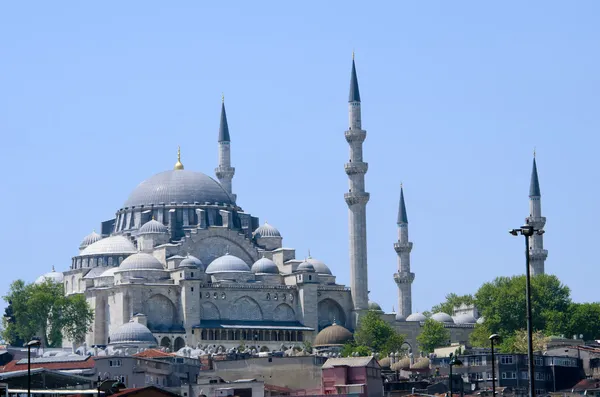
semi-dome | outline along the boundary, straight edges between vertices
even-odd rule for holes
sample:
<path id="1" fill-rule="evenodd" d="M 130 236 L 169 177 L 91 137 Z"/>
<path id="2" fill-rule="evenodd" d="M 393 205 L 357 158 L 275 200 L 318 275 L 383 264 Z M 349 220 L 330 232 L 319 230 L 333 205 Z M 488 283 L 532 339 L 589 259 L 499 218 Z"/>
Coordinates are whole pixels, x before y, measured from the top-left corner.
<path id="1" fill-rule="evenodd" d="M 109 345 L 122 344 L 147 344 L 154 345 L 156 344 L 156 340 L 151 331 L 147 327 L 140 323 L 132 321 L 122 325 L 110 334 L 109 339 Z"/>
<path id="2" fill-rule="evenodd" d="M 454 317 L 453 320 L 455 324 L 475 324 L 476 320 L 473 315 L 466 313 Z"/>
<path id="3" fill-rule="evenodd" d="M 315 271 L 319 274 L 332 275 L 332 273 L 328 266 L 323 262 L 317 259 L 313 258 L 309 256 L 306 260 L 306 261 L 314 266 Z"/>
<path id="4" fill-rule="evenodd" d="M 217 202 L 222 205 L 234 204 L 232 199 L 219 183 L 210 177 L 202 173 L 183 169 L 176 169 L 159 173 L 140 183 L 132 192 L 123 207 L 135 207 L 165 204 L 169 205 L 173 203 L 180 204 L 186 203 L 191 204 L 196 202 L 202 204 L 206 202 L 213 204 Z"/>
<path id="5" fill-rule="evenodd" d="M 93 232 L 84 237 L 84 238 L 80 245 L 80 249 L 83 249 L 88 246 L 102 239 L 102 236 L 93 231 Z"/>
<path id="6" fill-rule="evenodd" d="M 440 312 L 433 314 L 431 317 L 433 320 L 444 323 L 454 323 L 454 321 L 450 315 L 446 313 L 442 312 Z"/>
<path id="7" fill-rule="evenodd" d="M 273 226 L 265 222 L 265 223 L 256 229 L 253 233 L 254 237 L 258 238 L 273 237 L 281 237 L 281 235 L 279 231 Z"/>
<path id="8" fill-rule="evenodd" d="M 160 222 L 159 222 L 154 219 L 151 220 L 147 222 L 139 229 L 138 234 L 161 234 L 168 233 L 168 229 L 165 225 Z"/>
<path id="9" fill-rule="evenodd" d="M 378 303 L 377 303 L 373 301 L 369 301 L 368 304 L 368 309 L 371 310 L 379 311 L 383 311 Z"/>
<path id="10" fill-rule="evenodd" d="M 233 272 L 250 272 L 250 269 L 246 263 L 241 259 L 235 256 L 227 254 L 213 260 L 206 269 L 206 274 L 224 273 Z"/>
<path id="11" fill-rule="evenodd" d="M 152 255 L 147 253 L 137 253 L 126 258 L 120 265 L 118 271 L 141 270 L 164 270 L 162 263 L 156 258 Z"/>
<path id="12" fill-rule="evenodd" d="M 252 265 L 251 270 L 253 273 L 258 274 L 262 273 L 265 274 L 279 274 L 279 270 L 277 266 L 271 259 L 263 257 L 258 260 Z"/>
<path id="13" fill-rule="evenodd" d="M 41 284 L 48 280 L 53 282 L 56 283 L 62 283 L 64 279 L 64 276 L 62 272 L 56 272 L 54 268 L 55 267 L 52 267 L 52 271 L 41 276 L 36 279 L 35 284 Z"/>
<path id="14" fill-rule="evenodd" d="M 418 322 L 426 321 L 427 319 L 427 318 L 424 314 L 417 312 L 410 314 L 406 319 L 407 322 L 413 321 Z"/>
<path id="15" fill-rule="evenodd" d="M 335 323 L 320 331 L 317 335 L 314 341 L 313 346 L 317 347 L 322 346 L 343 345 L 353 339 L 353 335 L 349 330 L 344 327 Z"/>
<path id="16" fill-rule="evenodd" d="M 110 237 L 104 238 L 86 247 L 80 254 L 82 256 L 100 254 L 132 254 L 137 252 L 137 249 L 129 239 L 123 236 L 112 236 Z"/>
<path id="17" fill-rule="evenodd" d="M 315 268 L 314 265 L 307 261 L 303 261 L 297 268 L 297 271 L 314 272 L 315 272 Z"/>
<path id="18" fill-rule="evenodd" d="M 204 270 L 205 268 L 201 260 L 196 257 L 191 255 L 187 255 L 186 258 L 181 261 L 178 267 L 181 268 L 197 268 L 201 270 Z"/>

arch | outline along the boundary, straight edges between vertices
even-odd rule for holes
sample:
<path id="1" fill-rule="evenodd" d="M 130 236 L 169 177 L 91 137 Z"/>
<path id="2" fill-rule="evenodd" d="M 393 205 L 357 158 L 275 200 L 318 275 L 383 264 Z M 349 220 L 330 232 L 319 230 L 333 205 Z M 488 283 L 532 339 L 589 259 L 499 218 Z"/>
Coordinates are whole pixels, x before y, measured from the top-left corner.
<path id="1" fill-rule="evenodd" d="M 346 317 L 344 311 L 338 302 L 330 298 L 325 298 L 318 303 L 318 324 L 320 329 L 332 324 L 335 320 L 335 322 L 340 325 L 345 326 L 346 322 Z"/>
<path id="2" fill-rule="evenodd" d="M 248 296 L 242 296 L 235 301 L 232 306 L 230 319 L 238 320 L 259 321 L 263 319 L 263 315 L 259 305 L 255 300 Z"/>
<path id="3" fill-rule="evenodd" d="M 160 294 L 154 295 L 144 302 L 144 313 L 147 313 L 147 318 L 148 328 L 151 330 L 167 330 L 175 323 L 175 307 L 171 300 Z"/>
<path id="4" fill-rule="evenodd" d="M 176 352 L 185 347 L 185 342 L 182 337 L 177 337 L 174 342 L 174 352 Z"/>
<path id="5" fill-rule="evenodd" d="M 228 253 L 238 257 L 248 264 L 254 263 L 258 258 L 258 254 L 253 247 L 247 247 L 235 239 L 240 237 L 236 234 L 230 237 L 228 236 L 207 236 L 197 240 L 192 238 L 188 247 L 183 247 L 188 249 L 190 253 L 200 259 L 204 264 L 208 265 L 215 259 Z M 242 243 L 247 243 L 244 239 Z M 254 250 L 251 252 L 248 250 L 250 249 Z"/>
<path id="6" fill-rule="evenodd" d="M 75 276 L 73 276 L 75 275 L 71 276 L 71 288 L 70 292 L 75 292 Z M 68 293 L 68 288 L 67 291 Z"/>
<path id="7" fill-rule="evenodd" d="M 201 319 L 206 320 L 219 320 L 220 318 L 220 314 L 219 310 L 215 304 L 211 302 L 207 301 L 204 301 L 201 306 Z"/>
<path id="8" fill-rule="evenodd" d="M 169 348 L 171 347 L 171 343 L 170 338 L 165 336 L 161 339 L 160 344 L 161 347 Z"/>
<path id="9" fill-rule="evenodd" d="M 292 307 L 289 305 L 285 303 L 280 303 L 274 310 L 273 315 L 273 319 L 277 321 L 295 321 L 296 319 L 295 313 Z"/>

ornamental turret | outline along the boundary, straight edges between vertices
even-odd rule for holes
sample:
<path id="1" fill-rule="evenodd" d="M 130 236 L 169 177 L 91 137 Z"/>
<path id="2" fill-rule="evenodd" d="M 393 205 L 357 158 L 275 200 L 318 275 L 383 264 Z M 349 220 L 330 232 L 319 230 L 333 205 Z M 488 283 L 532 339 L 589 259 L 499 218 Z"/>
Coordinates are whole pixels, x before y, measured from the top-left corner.
<path id="1" fill-rule="evenodd" d="M 412 284 L 416 275 L 410 271 L 410 254 L 413 247 L 413 243 L 409 241 L 408 228 L 408 221 L 402 185 L 401 186 L 399 208 L 397 221 L 398 229 L 398 241 L 393 245 L 398 257 L 398 272 L 394 274 L 394 279 L 399 289 L 398 296 L 398 310 L 396 320 L 405 320 L 412 312 Z"/>
<path id="2" fill-rule="evenodd" d="M 224 190 L 229 194 L 234 202 L 236 201 L 236 195 L 232 193 L 232 180 L 235 173 L 235 168 L 231 166 L 231 160 L 230 137 L 224 101 L 224 95 L 222 101 L 221 113 L 218 140 L 219 149 L 218 162 L 218 166 L 215 170 L 215 174 Z"/>
<path id="3" fill-rule="evenodd" d="M 541 207 L 541 192 L 539 182 L 536 160 L 534 151 L 533 166 L 531 176 L 529 196 L 529 203 L 530 213 L 526 220 L 526 224 L 532 226 L 536 229 L 543 229 L 546 222 L 546 218 L 542 216 Z M 529 245 L 530 271 L 532 276 L 545 273 L 545 261 L 548 255 L 548 251 L 543 248 L 543 235 L 535 233 L 530 238 Z"/>

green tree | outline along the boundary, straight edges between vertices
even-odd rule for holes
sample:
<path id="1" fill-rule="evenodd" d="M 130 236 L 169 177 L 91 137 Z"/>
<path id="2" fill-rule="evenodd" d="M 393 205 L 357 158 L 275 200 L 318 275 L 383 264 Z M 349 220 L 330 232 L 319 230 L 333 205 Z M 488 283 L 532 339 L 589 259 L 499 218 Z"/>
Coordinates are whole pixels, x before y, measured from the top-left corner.
<path id="1" fill-rule="evenodd" d="M 17 345 L 29 340 L 35 336 L 41 337 L 44 346 L 51 347 L 61 346 L 63 333 L 76 343 L 82 341 L 93 320 L 93 312 L 83 296 L 73 295 L 66 297 L 63 290 L 63 285 L 49 280 L 39 284 L 25 284 L 21 279 L 12 283 L 8 293 L 4 298 L 5 302 L 10 302 L 12 316 L 3 318 L 3 337 L 8 343 Z"/>
<path id="2" fill-rule="evenodd" d="M 510 353 L 517 353 L 526 354 L 528 351 L 528 337 L 527 332 L 524 328 L 523 330 L 518 330 L 512 335 L 500 341 L 499 348 L 501 352 Z M 533 348 L 534 351 L 543 351 L 548 340 L 542 331 L 537 331 L 532 334 Z"/>
<path id="3" fill-rule="evenodd" d="M 450 338 L 450 334 L 449 330 L 445 328 L 443 324 L 432 319 L 427 319 L 424 323 L 420 334 L 416 337 L 420 347 L 424 352 L 429 353 L 433 352 L 435 348 L 448 345 Z"/>
<path id="4" fill-rule="evenodd" d="M 600 339 L 600 303 L 593 302 L 595 303 L 573 303 L 568 311 L 569 315 L 567 322 L 567 328 L 564 333 L 568 337 L 575 335 L 579 336 L 582 335 L 584 340 L 593 340 Z"/>
<path id="5" fill-rule="evenodd" d="M 458 295 L 454 293 L 446 294 L 446 298 L 445 302 L 435 305 L 431 308 L 431 312 L 434 313 L 442 312 L 448 314 L 452 316 L 453 314 L 454 308 L 459 306 L 463 304 L 468 305 L 474 305 L 474 298 L 471 294 L 462 295 Z"/>
<path id="6" fill-rule="evenodd" d="M 359 355 L 366 355 L 375 352 L 379 353 L 383 356 L 387 355 L 391 352 L 400 350 L 404 341 L 404 336 L 400 334 L 390 325 L 382 319 L 377 311 L 369 311 L 360 319 L 358 328 L 354 334 L 354 341 L 345 345 L 342 351 L 342 355 L 348 356 L 355 352 L 359 353 Z"/>

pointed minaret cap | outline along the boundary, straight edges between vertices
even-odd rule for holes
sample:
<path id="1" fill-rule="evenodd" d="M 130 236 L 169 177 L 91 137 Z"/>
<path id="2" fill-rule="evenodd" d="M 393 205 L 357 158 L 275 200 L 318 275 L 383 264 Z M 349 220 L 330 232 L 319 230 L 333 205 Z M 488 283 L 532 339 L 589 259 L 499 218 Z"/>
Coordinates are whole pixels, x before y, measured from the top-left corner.
<path id="1" fill-rule="evenodd" d="M 357 76 L 356 72 L 354 56 L 354 52 L 353 51 L 352 62 L 351 81 L 350 83 L 349 102 L 360 102 L 360 96 Z"/>
<path id="2" fill-rule="evenodd" d="M 534 153 L 533 164 L 531 177 L 530 188 L 529 197 L 541 197 L 541 194 L 537 169 L 535 154 L 535 150 Z"/>
<path id="3" fill-rule="evenodd" d="M 181 162 L 181 153 L 179 145 L 178 148 L 177 161 L 174 167 L 174 170 L 183 170 L 184 168 L 183 164 Z"/>
<path id="4" fill-rule="evenodd" d="M 222 95 L 222 103 L 220 123 L 219 131 L 218 142 L 230 142 L 230 137 L 226 113 L 224 102 L 224 95 Z"/>
<path id="5" fill-rule="evenodd" d="M 403 190 L 403 186 L 401 183 L 401 188 L 399 206 L 397 222 L 398 225 L 404 224 L 408 224 L 407 214 L 404 197 Z"/>

